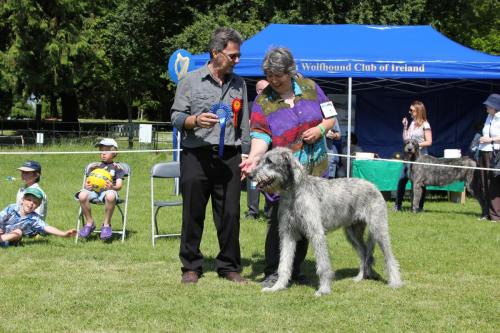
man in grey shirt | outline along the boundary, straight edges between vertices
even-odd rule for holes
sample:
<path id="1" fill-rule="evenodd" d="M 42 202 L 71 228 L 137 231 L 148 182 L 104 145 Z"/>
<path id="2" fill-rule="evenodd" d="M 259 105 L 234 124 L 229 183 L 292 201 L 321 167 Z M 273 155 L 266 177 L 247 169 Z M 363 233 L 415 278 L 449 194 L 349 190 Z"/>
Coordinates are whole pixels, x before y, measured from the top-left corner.
<path id="1" fill-rule="evenodd" d="M 188 74 L 179 82 L 171 112 L 171 121 L 181 134 L 181 143 L 182 151 L 180 155 L 181 178 L 180 182 L 183 199 L 183 211 L 180 250 L 180 258 L 182 265 L 182 283 L 196 283 L 203 273 L 203 255 L 199 249 L 203 232 L 206 207 L 211 197 L 214 222 L 216 227 L 220 251 L 216 258 L 216 268 L 219 276 L 234 282 L 243 283 L 247 281 L 241 277 L 241 260 L 239 239 L 240 221 L 240 195 L 241 185 L 239 164 L 249 150 L 249 119 L 246 86 L 244 80 L 233 72 L 234 66 L 239 63 L 242 38 L 238 32 L 229 28 L 219 28 L 214 31 L 209 45 L 210 61 L 204 66 Z"/>

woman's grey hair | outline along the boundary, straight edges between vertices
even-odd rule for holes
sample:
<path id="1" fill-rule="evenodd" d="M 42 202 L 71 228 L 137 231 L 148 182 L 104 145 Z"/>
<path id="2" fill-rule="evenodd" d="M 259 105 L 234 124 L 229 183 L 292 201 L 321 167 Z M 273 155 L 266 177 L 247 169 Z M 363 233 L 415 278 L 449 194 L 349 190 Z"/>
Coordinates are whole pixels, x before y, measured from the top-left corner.
<path id="1" fill-rule="evenodd" d="M 297 67 L 290 50 L 286 48 L 282 47 L 278 47 L 272 49 L 268 51 L 264 58 L 262 66 L 264 73 L 269 73 L 282 75 L 283 74 L 289 75 L 291 77 L 295 77 L 297 74 Z"/>
<path id="2" fill-rule="evenodd" d="M 214 32 L 212 36 L 208 46 L 209 48 L 210 58 L 214 57 L 213 56 L 212 51 L 222 52 L 227 46 L 228 42 L 233 42 L 240 45 L 244 42 L 239 32 L 231 28 L 219 27 Z"/>

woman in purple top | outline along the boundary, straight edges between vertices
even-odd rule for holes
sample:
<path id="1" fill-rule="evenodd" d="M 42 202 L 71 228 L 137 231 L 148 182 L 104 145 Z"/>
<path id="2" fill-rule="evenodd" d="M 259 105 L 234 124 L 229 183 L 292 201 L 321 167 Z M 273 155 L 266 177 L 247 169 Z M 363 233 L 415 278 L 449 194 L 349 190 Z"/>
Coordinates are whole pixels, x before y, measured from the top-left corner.
<path id="1" fill-rule="evenodd" d="M 263 69 L 269 84 L 256 99 L 253 104 L 251 119 L 251 149 L 248 158 L 241 163 L 242 175 L 246 176 L 255 166 L 267 150 L 273 147 L 289 147 L 309 173 L 316 176 L 327 176 L 328 170 L 328 160 L 325 141 L 325 133 L 332 128 L 335 122 L 335 113 L 332 102 L 328 100 L 322 90 L 314 81 L 297 76 L 296 65 L 290 51 L 285 48 L 274 48 L 267 53 L 263 62 Z M 270 287 L 276 282 L 279 257 L 278 211 L 279 203 L 278 198 L 274 197 L 270 212 L 265 248 L 265 256 L 266 266 L 264 270 L 265 276 L 263 283 L 263 287 Z M 300 265 L 304 259 L 307 251 L 307 240 L 303 239 L 297 243 L 297 247 L 292 277 L 292 281 L 297 283 L 304 282 L 305 278 L 300 275 Z"/>

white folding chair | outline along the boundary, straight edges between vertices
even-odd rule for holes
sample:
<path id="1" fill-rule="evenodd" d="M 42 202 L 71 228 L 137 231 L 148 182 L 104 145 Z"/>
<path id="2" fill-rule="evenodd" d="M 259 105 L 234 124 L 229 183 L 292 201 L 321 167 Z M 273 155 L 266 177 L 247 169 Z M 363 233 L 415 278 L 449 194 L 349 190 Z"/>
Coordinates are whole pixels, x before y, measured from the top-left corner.
<path id="1" fill-rule="evenodd" d="M 154 183 L 155 178 L 166 179 L 170 179 L 174 180 L 180 178 L 180 166 L 179 162 L 166 162 L 162 163 L 158 163 L 153 166 L 151 170 L 151 221 L 152 241 L 152 245 L 155 246 L 156 240 L 157 238 L 168 237 L 175 237 L 180 236 L 180 233 L 174 233 L 160 234 L 158 230 L 158 226 L 157 219 L 159 210 L 163 207 L 167 207 L 182 206 L 182 200 L 172 200 L 168 201 L 160 200 L 155 200 Z M 163 183 L 163 187 L 167 184 Z"/>
<path id="2" fill-rule="evenodd" d="M 122 162 L 117 162 L 121 167 L 124 171 L 125 193 L 121 192 L 120 194 L 124 194 L 125 196 L 123 199 L 120 195 L 117 201 L 116 206 L 121 216 L 122 228 L 117 230 L 113 229 L 112 234 L 121 234 L 121 241 L 124 242 L 126 235 L 126 229 L 128 209 L 128 205 L 129 191 L 131 179 L 131 170 L 130 166 L 126 163 Z M 75 237 L 75 243 L 79 242 L 78 241 L 80 228 L 84 223 L 84 218 L 82 209 L 80 206 L 77 219 L 77 233 Z M 83 179 L 82 188 L 84 188 L 86 179 L 91 171 L 90 169 L 94 163 L 91 163 L 85 167 Z M 103 203 L 93 200 L 91 200 L 91 204 L 99 205 L 103 205 Z M 95 228 L 94 233 L 100 233 L 100 229 Z"/>

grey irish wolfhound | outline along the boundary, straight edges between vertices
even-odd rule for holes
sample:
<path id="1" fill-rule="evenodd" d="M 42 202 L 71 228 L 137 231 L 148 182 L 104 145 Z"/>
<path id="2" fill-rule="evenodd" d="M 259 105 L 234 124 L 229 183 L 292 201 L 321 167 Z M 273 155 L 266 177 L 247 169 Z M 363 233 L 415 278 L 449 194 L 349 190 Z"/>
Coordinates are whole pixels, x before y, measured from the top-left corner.
<path id="1" fill-rule="evenodd" d="M 474 169 L 466 169 L 446 167 L 442 167 L 431 165 L 410 164 L 409 169 L 409 178 L 412 183 L 412 190 L 413 194 L 412 205 L 412 210 L 416 212 L 419 210 L 419 204 L 422 194 L 424 186 L 442 186 L 450 184 L 456 181 L 463 181 L 467 189 L 471 195 L 475 196 L 473 187 Z M 430 163 L 435 164 L 459 166 L 476 167 L 476 162 L 467 157 L 455 158 L 438 158 L 428 155 L 420 155 L 418 141 L 414 140 L 405 140 L 403 149 L 405 160 L 423 163 Z"/>
<path id="2" fill-rule="evenodd" d="M 304 235 L 312 244 L 316 261 L 316 268 L 319 279 L 319 288 L 314 295 L 319 296 L 331 293 L 331 282 L 333 275 L 327 243 L 326 231 L 343 227 L 348 240 L 360 257 L 359 274 L 354 278 L 355 282 L 372 276 L 373 255 L 375 243 L 379 244 L 384 255 L 389 286 L 396 288 L 402 286 L 399 269 L 399 265 L 392 252 L 390 243 L 386 204 L 382 195 L 374 185 L 362 179 L 325 179 L 307 175 L 301 164 L 293 155 L 292 151 L 286 148 L 275 148 L 265 154 L 250 176 L 257 183 L 257 187 L 269 192 L 280 193 L 280 202 L 278 214 L 281 251 L 278 272 L 279 278 L 273 287 L 262 290 L 272 292 L 285 289 L 290 279 L 297 241 Z M 366 243 L 363 236 L 365 227 L 368 227 L 368 237 Z"/>

